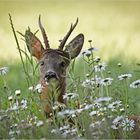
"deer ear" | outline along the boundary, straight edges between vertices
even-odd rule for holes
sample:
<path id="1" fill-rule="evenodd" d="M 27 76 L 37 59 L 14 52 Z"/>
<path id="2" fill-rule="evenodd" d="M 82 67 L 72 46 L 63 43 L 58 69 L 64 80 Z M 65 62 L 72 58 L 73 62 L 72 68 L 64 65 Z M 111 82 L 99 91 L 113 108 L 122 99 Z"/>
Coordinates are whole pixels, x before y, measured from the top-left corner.
<path id="1" fill-rule="evenodd" d="M 64 51 L 69 53 L 71 59 L 72 59 L 78 56 L 82 48 L 84 41 L 84 35 L 82 34 L 77 35 L 68 45 L 67 45 L 65 50 Z"/>
<path id="2" fill-rule="evenodd" d="M 33 34 L 30 30 L 29 28 L 27 31 L 26 29 L 25 36 L 25 41 L 28 49 L 32 56 L 34 56 L 39 60 L 40 60 L 44 51 L 45 51 L 40 41 L 35 35 L 36 34 Z"/>

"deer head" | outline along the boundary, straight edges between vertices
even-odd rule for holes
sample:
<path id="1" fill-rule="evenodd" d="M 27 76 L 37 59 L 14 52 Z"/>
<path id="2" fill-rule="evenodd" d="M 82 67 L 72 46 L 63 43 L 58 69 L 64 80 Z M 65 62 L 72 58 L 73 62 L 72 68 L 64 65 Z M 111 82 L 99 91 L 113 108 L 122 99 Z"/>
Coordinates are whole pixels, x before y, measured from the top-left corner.
<path id="1" fill-rule="evenodd" d="M 31 29 L 26 30 L 25 35 L 25 39 L 27 47 L 32 56 L 36 57 L 40 65 L 41 81 L 40 79 L 41 82 L 44 86 L 45 87 L 41 99 L 43 100 L 47 98 L 48 98 L 49 95 L 47 94 L 53 94 L 49 92 L 51 92 L 55 89 L 58 93 L 58 101 L 64 103 L 63 96 L 65 93 L 65 89 L 66 85 L 65 81 L 66 77 L 66 70 L 71 60 L 77 57 L 81 50 L 84 42 L 84 35 L 82 34 L 77 35 L 72 41 L 65 46 L 67 40 L 72 32 L 76 26 L 78 22 L 78 18 L 73 26 L 73 24 L 72 23 L 69 30 L 65 37 L 61 41 L 59 46 L 58 49 L 52 49 L 49 44 L 48 38 L 44 29 L 41 23 L 40 15 L 39 17 L 39 26 L 44 40 L 45 48 L 43 46 L 41 42 L 30 30 Z M 56 86 L 51 86 L 54 85 Z M 53 87 L 54 89 L 51 88 Z"/>

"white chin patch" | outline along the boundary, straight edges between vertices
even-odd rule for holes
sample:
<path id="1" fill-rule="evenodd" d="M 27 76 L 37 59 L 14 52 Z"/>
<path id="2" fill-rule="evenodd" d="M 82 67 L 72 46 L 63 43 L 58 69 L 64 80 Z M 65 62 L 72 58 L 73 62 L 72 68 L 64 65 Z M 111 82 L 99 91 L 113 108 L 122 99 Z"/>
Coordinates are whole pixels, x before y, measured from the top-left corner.
<path id="1" fill-rule="evenodd" d="M 45 84 L 48 85 L 50 84 L 46 81 Z"/>

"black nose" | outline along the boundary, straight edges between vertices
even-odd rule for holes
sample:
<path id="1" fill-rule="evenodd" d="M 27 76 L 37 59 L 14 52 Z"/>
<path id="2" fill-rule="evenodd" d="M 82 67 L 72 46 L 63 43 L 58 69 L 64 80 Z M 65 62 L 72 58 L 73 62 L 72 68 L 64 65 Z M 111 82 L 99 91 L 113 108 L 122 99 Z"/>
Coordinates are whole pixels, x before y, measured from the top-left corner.
<path id="1" fill-rule="evenodd" d="M 57 78 L 56 73 L 49 71 L 51 72 L 47 72 L 45 76 L 45 79 L 48 80 L 52 78 L 56 78 L 56 76 Z"/>

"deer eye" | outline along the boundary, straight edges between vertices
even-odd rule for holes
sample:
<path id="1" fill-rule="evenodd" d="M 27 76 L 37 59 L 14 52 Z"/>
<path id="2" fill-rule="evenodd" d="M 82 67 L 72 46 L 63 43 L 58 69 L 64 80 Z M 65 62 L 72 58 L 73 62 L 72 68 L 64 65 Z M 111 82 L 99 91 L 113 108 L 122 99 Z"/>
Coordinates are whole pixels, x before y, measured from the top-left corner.
<path id="1" fill-rule="evenodd" d="M 66 65 L 66 64 L 63 60 L 60 64 L 61 67 L 65 67 Z"/>
<path id="2" fill-rule="evenodd" d="M 44 61 L 41 61 L 40 64 L 40 66 L 43 66 L 44 65 Z"/>

